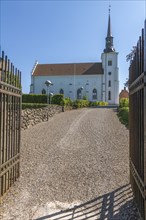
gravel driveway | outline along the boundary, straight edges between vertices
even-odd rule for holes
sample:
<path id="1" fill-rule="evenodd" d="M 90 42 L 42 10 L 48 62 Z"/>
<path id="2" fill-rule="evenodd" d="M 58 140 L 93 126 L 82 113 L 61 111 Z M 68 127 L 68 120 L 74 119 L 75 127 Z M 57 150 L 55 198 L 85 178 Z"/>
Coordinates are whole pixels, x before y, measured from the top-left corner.
<path id="1" fill-rule="evenodd" d="M 0 217 L 4 220 L 20 220 L 43 219 L 74 219 L 79 220 L 83 219 L 98 220 L 102 220 L 106 219 L 111 220 L 131 220 L 139 220 L 136 209 L 133 203 L 133 198 L 129 182 L 129 166 L 128 131 L 119 121 L 114 109 L 100 109 L 94 108 L 92 109 L 84 109 L 68 111 L 56 115 L 47 122 L 42 123 L 23 131 L 22 132 L 21 161 L 21 177 L 15 184 L 4 198 L 3 203 L 0 208 L 1 213 Z M 60 210 L 67 210 L 61 213 Z"/>

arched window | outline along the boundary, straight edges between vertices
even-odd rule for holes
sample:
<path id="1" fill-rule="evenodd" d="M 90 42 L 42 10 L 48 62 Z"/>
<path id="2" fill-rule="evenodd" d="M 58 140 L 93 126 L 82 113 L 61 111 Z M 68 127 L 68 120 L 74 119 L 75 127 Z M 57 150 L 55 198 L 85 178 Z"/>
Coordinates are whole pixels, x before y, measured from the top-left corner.
<path id="1" fill-rule="evenodd" d="M 81 99 L 82 97 L 82 91 L 80 87 L 77 91 L 77 99 Z"/>
<path id="2" fill-rule="evenodd" d="M 64 94 L 64 90 L 62 89 L 60 89 L 60 94 Z"/>
<path id="3" fill-rule="evenodd" d="M 108 83 L 108 87 L 111 87 L 111 80 L 109 80 Z"/>
<path id="4" fill-rule="evenodd" d="M 46 94 L 46 90 L 44 88 L 42 91 L 42 94 Z"/>
<path id="5" fill-rule="evenodd" d="M 110 72 L 108 72 L 109 77 L 112 73 Z"/>
<path id="6" fill-rule="evenodd" d="M 108 94 L 108 100 L 111 100 L 111 91 L 109 91 Z"/>
<path id="7" fill-rule="evenodd" d="M 97 91 L 94 87 L 92 94 L 93 101 L 94 100 L 98 99 L 97 98 Z"/>

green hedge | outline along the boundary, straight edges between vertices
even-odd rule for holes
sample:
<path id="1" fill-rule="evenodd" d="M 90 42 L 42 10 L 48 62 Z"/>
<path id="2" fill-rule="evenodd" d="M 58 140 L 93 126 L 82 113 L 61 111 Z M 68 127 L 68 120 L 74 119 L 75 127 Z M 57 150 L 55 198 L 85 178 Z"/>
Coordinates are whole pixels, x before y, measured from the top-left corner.
<path id="1" fill-rule="evenodd" d="M 118 116 L 121 122 L 127 127 L 129 126 L 129 107 L 121 107 L 123 108 L 119 108 Z"/>
<path id="2" fill-rule="evenodd" d="M 90 101 L 89 106 L 93 107 L 98 106 L 107 106 L 109 104 L 107 102 L 99 101 L 94 101 L 96 102 L 91 102 Z"/>
<path id="3" fill-rule="evenodd" d="M 51 101 L 52 104 L 61 105 L 62 105 L 64 101 L 63 94 L 56 94 L 52 96 Z"/>
<path id="4" fill-rule="evenodd" d="M 22 103 L 22 109 L 23 109 L 30 108 L 28 109 L 40 108 L 48 106 L 47 104 L 35 103 Z"/>
<path id="5" fill-rule="evenodd" d="M 34 94 L 23 94 L 22 97 L 22 103 L 47 103 L 47 95 L 41 94 L 42 95 Z"/>
<path id="6" fill-rule="evenodd" d="M 88 107 L 89 105 L 89 101 L 87 100 L 76 100 L 72 102 L 72 106 L 73 108 L 77 108 Z"/>
<path id="7" fill-rule="evenodd" d="M 78 108 L 94 106 L 105 106 L 109 104 L 106 102 L 97 101 L 95 102 L 89 102 L 89 101 L 85 99 L 72 101 L 69 97 L 65 98 L 64 98 L 63 94 L 56 94 L 51 97 L 51 104 L 53 104 L 65 106 L 70 106 L 74 108 Z M 34 108 L 43 107 L 43 105 L 44 103 L 46 107 L 47 101 L 47 95 L 43 94 L 39 95 L 33 94 L 23 94 L 22 97 L 23 108 Z M 36 105 L 39 104 L 41 105 Z M 28 106 L 27 104 L 28 102 Z"/>
<path id="8" fill-rule="evenodd" d="M 64 98 L 61 103 L 62 106 L 72 106 L 73 102 L 69 97 L 65 98 Z"/>
<path id="9" fill-rule="evenodd" d="M 121 98 L 119 102 L 119 108 L 128 107 L 129 107 L 129 98 Z"/>
<path id="10" fill-rule="evenodd" d="M 118 114 L 117 114 L 119 118 L 119 119 L 121 122 L 122 123 L 127 127 L 129 126 L 129 99 L 127 98 L 121 98 L 119 102 Z"/>

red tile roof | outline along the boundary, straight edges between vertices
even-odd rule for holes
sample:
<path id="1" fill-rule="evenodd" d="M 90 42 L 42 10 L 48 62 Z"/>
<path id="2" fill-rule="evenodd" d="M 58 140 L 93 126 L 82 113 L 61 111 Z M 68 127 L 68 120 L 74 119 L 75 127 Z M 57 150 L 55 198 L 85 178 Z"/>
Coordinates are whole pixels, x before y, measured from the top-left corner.
<path id="1" fill-rule="evenodd" d="M 103 72 L 102 63 L 79 63 L 75 64 L 37 64 L 35 69 L 34 70 L 32 74 L 34 76 L 53 76 L 70 75 L 94 75 L 103 74 Z"/>
<path id="2" fill-rule="evenodd" d="M 119 95 L 119 99 L 124 98 L 129 98 L 129 93 L 126 89 L 125 87 L 124 90 L 121 91 Z"/>

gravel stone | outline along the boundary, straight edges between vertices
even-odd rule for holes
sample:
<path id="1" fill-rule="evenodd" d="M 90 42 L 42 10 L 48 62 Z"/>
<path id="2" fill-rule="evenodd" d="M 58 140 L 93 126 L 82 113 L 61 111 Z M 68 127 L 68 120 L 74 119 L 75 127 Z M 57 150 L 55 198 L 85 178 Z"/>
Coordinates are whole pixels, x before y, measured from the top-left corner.
<path id="1" fill-rule="evenodd" d="M 102 220 L 106 219 L 111 220 L 139 220 L 138 212 L 134 203 L 132 191 L 129 182 L 129 132 L 119 121 L 114 109 L 106 109 L 91 108 L 68 111 L 55 115 L 46 122 L 41 123 L 22 131 L 21 157 L 21 175 L 19 179 L 4 197 L 0 207 L 0 219 L 5 220 L 24 220 L 39 219 L 40 217 L 47 216 L 43 219 L 61 219 L 59 220 L 71 219 L 82 220 L 80 219 Z"/>

